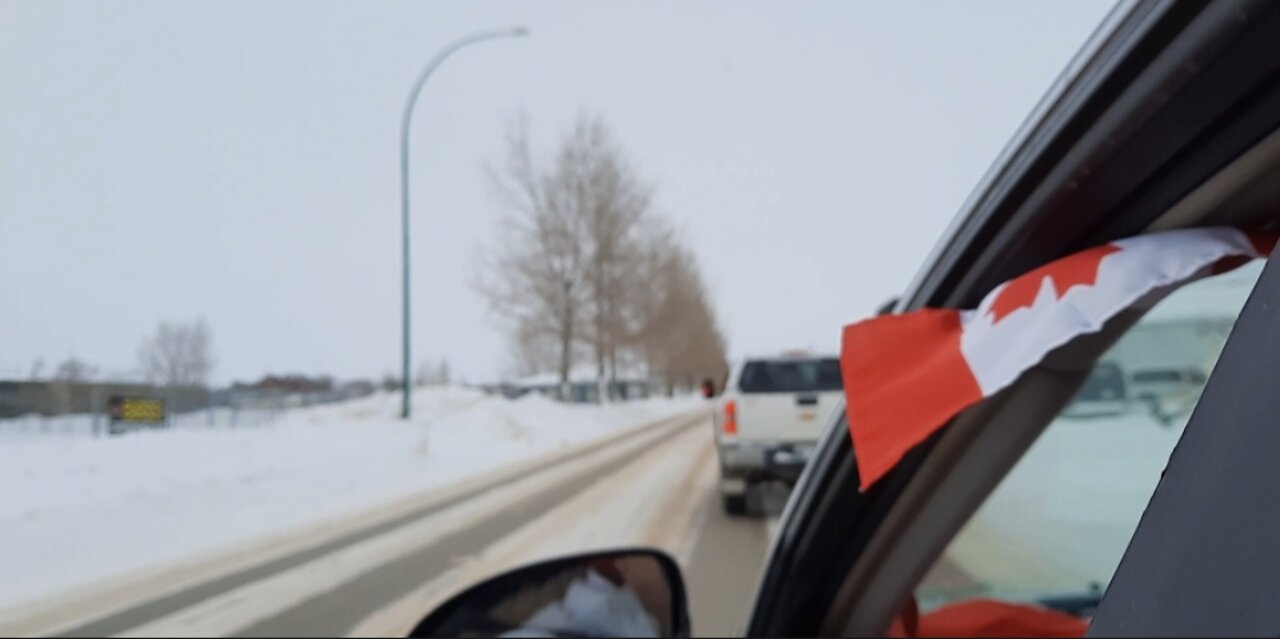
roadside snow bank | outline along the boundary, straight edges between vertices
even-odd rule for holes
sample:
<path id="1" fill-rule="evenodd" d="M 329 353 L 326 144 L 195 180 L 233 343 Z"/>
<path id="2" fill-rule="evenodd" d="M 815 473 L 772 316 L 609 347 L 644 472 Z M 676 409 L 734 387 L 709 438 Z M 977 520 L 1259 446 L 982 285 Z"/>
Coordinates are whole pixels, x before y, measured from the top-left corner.
<path id="1" fill-rule="evenodd" d="M 537 396 L 510 401 L 461 388 L 419 390 L 414 396 L 415 418 L 408 423 L 398 419 L 399 397 L 383 393 L 345 403 L 288 410 L 268 425 L 249 428 L 187 428 L 134 432 L 118 437 L 25 437 L 0 441 L 0 481 L 6 495 L 0 502 L 0 560 L 6 578 L 0 581 L 0 608 L 133 571 L 161 567 L 218 549 L 340 517 L 497 468 L 505 464 L 605 436 L 622 429 L 685 411 L 705 401 L 698 398 L 655 399 L 602 406 L 564 405 Z"/>

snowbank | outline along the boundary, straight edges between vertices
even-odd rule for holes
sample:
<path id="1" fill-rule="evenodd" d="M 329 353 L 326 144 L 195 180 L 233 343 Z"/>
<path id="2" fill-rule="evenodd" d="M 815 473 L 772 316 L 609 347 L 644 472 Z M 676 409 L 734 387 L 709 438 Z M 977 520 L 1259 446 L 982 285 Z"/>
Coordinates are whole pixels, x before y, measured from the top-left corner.
<path id="1" fill-rule="evenodd" d="M 0 501 L 0 559 L 5 578 L 0 581 L 0 608 L 138 569 L 160 567 L 224 547 L 332 519 L 497 468 L 506 463 L 559 449 L 689 409 L 704 400 L 696 398 L 657 399 L 600 406 L 559 404 L 537 396 L 511 401 L 460 388 L 439 388 L 415 393 L 415 418 L 409 422 L 398 420 L 399 396 L 380 394 L 344 403 L 288 410 L 268 424 L 248 428 L 194 427 L 135 432 L 118 437 L 27 436 L 0 438 L 0 485 L 5 486 L 5 498 Z M 13 424 L 0 423 L 0 432 L 14 432 Z"/>

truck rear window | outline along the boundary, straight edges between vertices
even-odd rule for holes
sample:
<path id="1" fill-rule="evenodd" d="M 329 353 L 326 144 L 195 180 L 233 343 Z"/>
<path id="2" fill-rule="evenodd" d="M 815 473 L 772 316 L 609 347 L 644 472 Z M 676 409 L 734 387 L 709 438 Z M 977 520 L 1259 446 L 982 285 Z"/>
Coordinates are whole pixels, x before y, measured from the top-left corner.
<path id="1" fill-rule="evenodd" d="M 739 383 L 739 390 L 744 393 L 777 393 L 838 391 L 842 389 L 842 378 L 838 360 L 834 358 L 826 359 L 758 361 L 746 362 Z"/>

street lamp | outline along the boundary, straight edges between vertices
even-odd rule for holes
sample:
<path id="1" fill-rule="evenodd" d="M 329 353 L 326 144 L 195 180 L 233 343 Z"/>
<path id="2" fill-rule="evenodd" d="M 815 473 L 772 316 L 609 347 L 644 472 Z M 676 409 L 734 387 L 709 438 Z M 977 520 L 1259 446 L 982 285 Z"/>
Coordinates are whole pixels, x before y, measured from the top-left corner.
<path id="1" fill-rule="evenodd" d="M 438 66 L 453 53 L 467 45 L 486 40 L 508 37 L 519 37 L 529 35 L 524 26 L 478 32 L 455 40 L 437 53 L 415 79 L 408 96 L 402 116 L 401 133 L 401 163 L 402 243 L 402 392 L 402 419 L 409 419 L 411 412 L 410 346 L 410 256 L 409 221 L 409 192 L 408 175 L 409 167 L 409 130 L 414 107 L 425 82 Z"/>

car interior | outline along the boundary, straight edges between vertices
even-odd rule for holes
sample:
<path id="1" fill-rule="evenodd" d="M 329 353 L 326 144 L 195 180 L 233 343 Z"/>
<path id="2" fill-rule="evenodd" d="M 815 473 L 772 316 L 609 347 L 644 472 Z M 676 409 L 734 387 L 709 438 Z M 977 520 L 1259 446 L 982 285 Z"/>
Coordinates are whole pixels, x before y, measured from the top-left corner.
<path id="1" fill-rule="evenodd" d="M 1141 2 L 1116 10 L 996 164 L 895 311 L 930 306 L 970 308 L 993 286 L 1024 271 L 1080 249 L 1136 234 L 1186 227 L 1229 225 L 1252 230 L 1277 228 L 1280 156 L 1280 42 L 1271 36 L 1280 25 L 1280 5 L 1233 1 L 1204 7 L 1192 3 Z M 960 414 L 947 427 L 907 456 L 895 471 L 865 493 L 860 493 L 843 414 L 831 425 L 787 509 L 747 634 L 882 635 L 911 600 L 914 590 L 960 530 L 1082 386 L 1100 357 L 1150 310 L 1144 306 L 1121 314 L 1097 333 L 1062 346 L 1012 386 Z M 806 584 L 779 587 L 800 570 L 818 576 Z M 1243 10 L 1257 15 L 1247 25 L 1237 18 Z M 1094 600 L 1076 608 L 1087 615 Z"/>
<path id="2" fill-rule="evenodd" d="M 1100 356 L 1143 317 L 1148 308 L 1135 308 L 1114 319 L 1100 332 L 1072 342 L 1056 351 L 1012 387 L 960 416 L 946 429 L 867 547 L 867 561 L 859 562 L 842 585 L 823 633 L 854 635 L 882 632 L 902 608 L 904 595 L 917 585 L 956 533 L 1083 384 Z M 1274 228 L 1280 221 L 1274 205 L 1280 195 L 1280 182 L 1273 177 L 1280 168 L 1280 134 L 1273 134 L 1187 196 L 1185 200 L 1152 223 L 1146 231 L 1186 227 L 1226 225 L 1242 228 Z"/>

